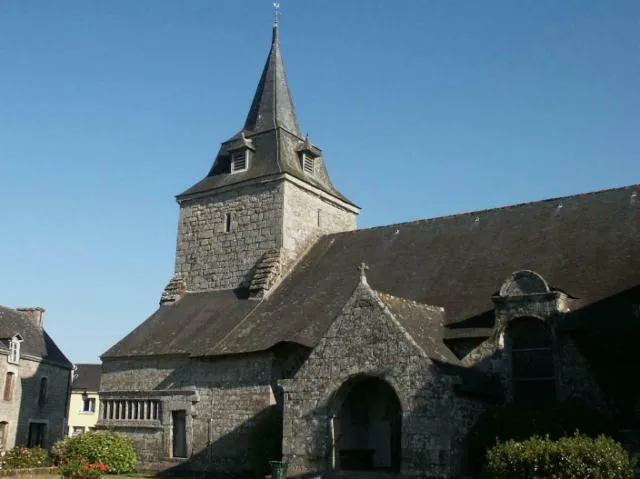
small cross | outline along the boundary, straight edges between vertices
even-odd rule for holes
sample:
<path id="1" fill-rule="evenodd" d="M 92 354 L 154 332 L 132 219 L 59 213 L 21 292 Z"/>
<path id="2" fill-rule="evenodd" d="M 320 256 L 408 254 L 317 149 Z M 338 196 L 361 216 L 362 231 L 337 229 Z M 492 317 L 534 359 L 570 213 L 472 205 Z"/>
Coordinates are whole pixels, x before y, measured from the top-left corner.
<path id="1" fill-rule="evenodd" d="M 273 4 L 274 10 L 274 25 L 278 26 L 280 22 L 280 2 L 279 0 L 275 0 Z"/>
<path id="2" fill-rule="evenodd" d="M 364 261 L 358 266 L 358 270 L 360 271 L 360 274 L 362 277 L 365 276 L 366 271 L 370 269 Z"/>

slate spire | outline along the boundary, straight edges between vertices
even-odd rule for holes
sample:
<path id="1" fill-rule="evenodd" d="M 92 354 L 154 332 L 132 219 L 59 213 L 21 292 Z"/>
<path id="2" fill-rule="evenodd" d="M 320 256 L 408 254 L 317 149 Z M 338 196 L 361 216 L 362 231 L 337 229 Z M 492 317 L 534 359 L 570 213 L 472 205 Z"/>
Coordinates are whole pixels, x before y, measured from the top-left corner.
<path id="1" fill-rule="evenodd" d="M 288 85 L 281 52 L 279 34 L 279 26 L 276 22 L 273 26 L 273 32 L 271 48 L 249 111 L 245 122 L 244 129 L 250 132 L 256 132 L 270 130 L 280 127 L 285 129 L 297 136 L 301 137 L 291 93 Z"/>

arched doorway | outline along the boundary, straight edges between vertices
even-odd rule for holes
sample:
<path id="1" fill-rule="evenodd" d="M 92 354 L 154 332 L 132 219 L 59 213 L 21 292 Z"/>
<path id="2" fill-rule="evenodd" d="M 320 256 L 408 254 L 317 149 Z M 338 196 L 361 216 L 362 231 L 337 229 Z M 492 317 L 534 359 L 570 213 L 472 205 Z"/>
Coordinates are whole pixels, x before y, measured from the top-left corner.
<path id="1" fill-rule="evenodd" d="M 400 402 L 393 388 L 381 378 L 369 376 L 359 376 L 344 383 L 334 398 L 333 405 L 334 466 L 338 469 L 347 470 L 374 470 L 400 472 L 402 414 Z"/>

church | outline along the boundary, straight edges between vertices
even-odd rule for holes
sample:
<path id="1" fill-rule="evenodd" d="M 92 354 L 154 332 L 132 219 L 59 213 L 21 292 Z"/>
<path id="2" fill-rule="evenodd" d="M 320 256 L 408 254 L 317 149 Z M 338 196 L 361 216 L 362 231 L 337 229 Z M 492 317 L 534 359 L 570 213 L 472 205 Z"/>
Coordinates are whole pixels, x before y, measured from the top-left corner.
<path id="1" fill-rule="evenodd" d="M 243 128 L 223 143 L 207 176 L 176 197 L 180 210 L 174 275 L 168 283 L 153 314 L 102 355 L 99 427 L 117 431 L 133 439 L 143 469 L 179 468 L 248 477 L 253 461 L 287 460 L 291 477 L 339 477 L 459 478 L 465 463 L 465 436 L 483 412 L 497 404 L 577 400 L 607 414 L 628 430 L 640 426 L 640 390 L 627 377 L 637 374 L 623 357 L 640 326 L 640 185 L 380 227 L 357 229 L 358 205 L 333 186 L 321 148 L 301 133 L 285 72 L 276 23 L 268 56 Z M 611 363 L 622 375 L 605 373 Z"/>

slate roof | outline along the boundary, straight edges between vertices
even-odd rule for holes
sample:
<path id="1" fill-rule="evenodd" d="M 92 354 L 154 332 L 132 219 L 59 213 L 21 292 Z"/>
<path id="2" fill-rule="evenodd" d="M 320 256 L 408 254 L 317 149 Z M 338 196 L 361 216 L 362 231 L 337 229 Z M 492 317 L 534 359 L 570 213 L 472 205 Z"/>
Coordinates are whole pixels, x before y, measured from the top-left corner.
<path id="1" fill-rule="evenodd" d="M 72 383 L 72 391 L 99 391 L 100 387 L 100 382 L 102 371 L 102 364 L 77 364 L 73 382 Z"/>
<path id="2" fill-rule="evenodd" d="M 494 209 L 330 235 L 320 239 L 275 291 L 261 302 L 251 301 L 239 292 L 225 291 L 187 295 L 175 305 L 162 307 L 144 323 L 104 354 L 104 358 L 176 353 L 203 356 L 245 353 L 267 349 L 280 342 L 287 341 L 313 347 L 323 335 L 351 294 L 358 279 L 357 265 L 364 261 L 370 266 L 367 276 L 371 288 L 400 298 L 445 308 L 446 321 L 449 326 L 469 325 L 489 327 L 493 324 L 473 324 L 492 320 L 492 297 L 511 273 L 524 269 L 536 271 L 553 287 L 575 297 L 574 308 L 586 307 L 640 286 L 640 184 L 626 187 Z M 411 334 L 422 335 L 418 324 Z"/>
<path id="3" fill-rule="evenodd" d="M 419 346 L 431 359 L 452 364 L 459 364 L 459 359 L 443 344 L 443 334 L 444 310 L 441 308 L 419 303 L 376 291 L 378 296 L 387 306 L 395 317 Z"/>
<path id="4" fill-rule="evenodd" d="M 256 91 L 243 129 L 227 141 L 223 142 L 213 165 L 206 177 L 179 195 L 177 199 L 181 201 L 197 194 L 261 179 L 278 176 L 287 173 L 349 204 L 353 204 L 333 186 L 329 177 L 321 150 L 313 145 L 311 149 L 319 156 L 316 161 L 316 171 L 313 176 L 303 172 L 299 157 L 299 151 L 305 144 L 309 145 L 309 140 L 301 134 L 282 59 L 279 36 L 279 28 L 276 24 L 273 28 L 271 48 Z M 230 151 L 243 144 L 242 134 L 253 143 L 254 148 L 249 159 L 249 167 L 246 171 L 231 174 L 230 165 Z"/>
<path id="5" fill-rule="evenodd" d="M 70 368 L 72 367 L 71 363 L 66 357 L 47 333 L 25 314 L 11 308 L 0 306 L 0 338 L 6 340 L 11 338 L 18 333 L 22 336 L 23 340 L 20 349 L 22 354 L 38 357 L 42 359 L 59 363 Z M 8 348 L 8 343 L 2 345 Z"/>

